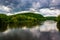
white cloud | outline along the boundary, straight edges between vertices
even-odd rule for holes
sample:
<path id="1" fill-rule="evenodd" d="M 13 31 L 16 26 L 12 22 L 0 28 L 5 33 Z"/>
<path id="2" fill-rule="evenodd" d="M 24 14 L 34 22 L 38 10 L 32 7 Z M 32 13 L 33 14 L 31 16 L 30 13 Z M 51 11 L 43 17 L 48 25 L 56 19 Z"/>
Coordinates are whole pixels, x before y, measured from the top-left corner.
<path id="1" fill-rule="evenodd" d="M 50 5 L 55 6 L 60 5 L 60 0 L 52 0 Z"/>
<path id="2" fill-rule="evenodd" d="M 52 4 L 52 6 L 57 5 L 55 6 L 60 5 L 60 0 L 10 0 L 12 1 L 8 0 L 3 0 L 5 1 L 0 1 L 0 5 L 7 5 L 5 6 L 1 6 L 0 8 L 2 8 L 5 10 L 3 11 L 7 11 L 11 10 L 11 7 L 14 13 L 17 9 L 18 11 L 16 12 L 21 11 L 24 9 L 26 10 L 24 11 L 26 11 L 28 7 L 28 11 L 31 7 L 33 11 L 34 10 L 40 11 L 39 10 L 39 8 L 42 8 L 49 7 L 50 4 L 50 8 Z M 23 6 L 24 8 L 22 8 Z M 5 7 L 5 8 L 4 9 L 4 7 Z M 9 7 L 10 7 L 10 8 L 9 9 Z M 1 9 L 1 10 L 2 10 L 3 9 Z M 6 10 L 6 9 L 7 9 L 8 10 Z M 20 9 L 21 9 L 21 10 L 20 11 Z"/>
<path id="3" fill-rule="evenodd" d="M 36 9 L 40 8 L 40 3 L 38 2 L 33 2 L 32 7 L 32 8 Z"/>
<path id="4" fill-rule="evenodd" d="M 1 5 L 0 8 L 0 10 L 6 12 L 10 12 L 11 10 L 12 9 L 6 6 Z"/>
<path id="5" fill-rule="evenodd" d="M 37 11 L 33 8 L 28 9 L 31 11 Z"/>
<path id="6" fill-rule="evenodd" d="M 52 9 L 46 8 L 44 9 L 40 9 L 40 12 L 45 16 L 58 16 L 60 14 L 60 10 L 56 9 L 50 10 Z"/>

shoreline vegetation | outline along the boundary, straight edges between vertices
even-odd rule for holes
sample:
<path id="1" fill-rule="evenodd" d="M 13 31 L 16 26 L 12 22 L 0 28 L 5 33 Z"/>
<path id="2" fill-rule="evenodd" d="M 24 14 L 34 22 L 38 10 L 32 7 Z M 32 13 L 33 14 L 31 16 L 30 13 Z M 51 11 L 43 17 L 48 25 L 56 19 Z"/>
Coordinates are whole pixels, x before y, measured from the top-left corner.
<path id="1" fill-rule="evenodd" d="M 57 23 L 58 25 L 57 26 L 59 30 L 60 28 L 60 16 L 56 17 L 52 16 L 52 17 L 47 16 L 49 17 L 44 17 L 43 15 L 34 13 L 33 12 L 29 12 L 27 13 L 21 13 L 13 15 L 6 16 L 8 15 L 4 14 L 0 14 L 0 31 L 2 32 L 6 30 L 9 25 L 9 28 L 23 28 L 21 27 L 25 26 L 29 28 L 33 28 L 31 27 L 38 25 L 42 25 L 43 22 L 47 20 L 53 20 L 59 22 Z"/>

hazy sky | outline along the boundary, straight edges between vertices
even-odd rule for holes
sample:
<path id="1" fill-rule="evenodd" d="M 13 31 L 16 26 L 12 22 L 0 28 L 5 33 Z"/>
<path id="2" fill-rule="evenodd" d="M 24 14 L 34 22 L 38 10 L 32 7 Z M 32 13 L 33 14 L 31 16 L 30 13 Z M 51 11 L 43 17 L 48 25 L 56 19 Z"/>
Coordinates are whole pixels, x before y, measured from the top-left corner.
<path id="1" fill-rule="evenodd" d="M 40 9 L 42 9 L 49 8 L 47 9 L 51 8 L 56 9 L 60 9 L 60 0 L 0 0 L 0 12 L 15 12 L 26 11 L 30 10 L 35 11 L 40 11 Z"/>

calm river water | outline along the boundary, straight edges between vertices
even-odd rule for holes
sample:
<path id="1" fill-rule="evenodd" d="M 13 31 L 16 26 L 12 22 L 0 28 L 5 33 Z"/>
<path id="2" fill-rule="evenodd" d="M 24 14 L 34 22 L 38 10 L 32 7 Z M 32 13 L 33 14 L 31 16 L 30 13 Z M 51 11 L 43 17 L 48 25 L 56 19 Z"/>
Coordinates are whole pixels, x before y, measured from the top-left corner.
<path id="1" fill-rule="evenodd" d="M 49 20 L 48 20 L 44 22 L 43 25 L 38 26 L 38 24 L 36 27 L 32 28 L 28 29 L 30 28 L 25 28 L 25 27 L 21 29 L 20 28 L 14 29 L 9 29 L 2 33 L 0 33 L 0 40 L 60 40 L 60 33 L 57 28 L 56 25 L 57 22 Z"/>
<path id="2" fill-rule="evenodd" d="M 39 26 L 37 25 L 36 27 L 32 28 L 32 30 L 37 29 L 39 29 L 41 31 L 52 31 L 53 30 L 58 31 L 56 24 L 57 26 L 57 22 L 56 21 L 48 20 L 46 21 L 41 25 Z"/>

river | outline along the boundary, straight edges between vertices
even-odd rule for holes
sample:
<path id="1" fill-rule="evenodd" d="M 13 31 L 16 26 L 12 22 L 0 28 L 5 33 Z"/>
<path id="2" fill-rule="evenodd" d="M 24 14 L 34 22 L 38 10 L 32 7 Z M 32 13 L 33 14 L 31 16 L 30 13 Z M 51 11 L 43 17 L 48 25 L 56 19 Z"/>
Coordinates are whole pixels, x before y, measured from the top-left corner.
<path id="1" fill-rule="evenodd" d="M 48 20 L 44 22 L 42 26 L 40 26 L 40 30 L 43 31 L 49 31 L 54 30 L 58 31 L 56 24 L 57 26 L 57 22 L 55 21 Z"/>
<path id="2" fill-rule="evenodd" d="M 41 25 L 38 26 L 38 24 L 36 27 L 32 28 L 25 28 L 25 27 L 21 29 L 20 28 L 14 29 L 9 29 L 2 33 L 0 33 L 0 40 L 60 40 L 60 33 L 57 28 L 56 26 L 57 22 L 49 20 L 46 21 Z"/>
<path id="3" fill-rule="evenodd" d="M 44 21 L 42 25 L 38 25 L 35 27 L 31 29 L 39 29 L 41 31 L 52 31 L 53 30 L 58 31 L 57 26 L 57 22 L 55 21 L 50 20 L 46 20 L 45 23 Z"/>

